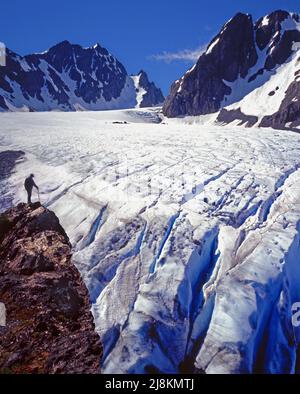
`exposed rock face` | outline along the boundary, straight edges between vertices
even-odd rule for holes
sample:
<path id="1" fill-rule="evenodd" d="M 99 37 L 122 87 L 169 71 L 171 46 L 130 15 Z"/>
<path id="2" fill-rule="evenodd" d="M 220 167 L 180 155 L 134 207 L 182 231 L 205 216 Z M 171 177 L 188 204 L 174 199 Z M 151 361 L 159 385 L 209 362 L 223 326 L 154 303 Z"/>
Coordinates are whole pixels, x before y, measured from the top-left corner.
<path id="1" fill-rule="evenodd" d="M 169 117 L 174 117 L 184 115 L 200 115 L 214 112 L 218 110 L 223 99 L 226 94 L 230 94 L 230 89 L 223 81 L 224 79 L 228 81 L 234 81 L 239 75 L 246 76 L 249 68 L 253 66 L 257 59 L 257 55 L 254 42 L 252 16 L 238 13 L 234 18 L 224 25 L 221 31 L 210 43 L 205 54 L 200 57 L 196 65 L 190 70 L 178 81 L 172 86 L 170 95 L 166 100 L 163 109 L 165 115 Z"/>
<path id="2" fill-rule="evenodd" d="M 281 28 L 281 24 L 289 15 L 289 13 L 285 11 L 280 10 L 272 13 L 266 18 L 262 17 L 255 23 L 256 37 L 256 43 L 261 51 L 263 48 L 264 50 L 272 38 Z M 277 36 L 276 43 L 280 37 L 281 36 Z"/>
<path id="3" fill-rule="evenodd" d="M 298 93 L 297 80 L 295 71 L 299 71 L 294 60 L 300 47 L 300 16 L 279 10 L 259 19 L 254 25 L 251 16 L 240 13 L 224 25 L 219 34 L 214 38 L 196 64 L 179 80 L 172 85 L 171 91 L 165 102 L 163 109 L 164 114 L 169 117 L 215 113 L 221 110 L 217 120 L 227 123 L 248 118 L 248 125 L 260 124 L 264 126 L 283 127 L 289 122 L 298 122 L 300 118 L 298 105 L 295 97 Z"/>
<path id="4" fill-rule="evenodd" d="M 137 100 L 137 96 L 134 84 L 123 65 L 109 52 L 98 44 L 88 48 L 84 48 L 79 45 L 74 45 L 67 41 L 63 41 L 43 53 L 29 55 L 22 57 L 7 48 L 6 67 L 0 67 L 0 111 L 14 111 L 21 110 L 38 111 L 59 110 L 66 111 L 135 108 Z"/>
<path id="5" fill-rule="evenodd" d="M 98 373 L 102 351 L 100 340 L 94 329 L 93 318 L 91 314 L 88 294 L 77 270 L 71 261 L 71 247 L 67 236 L 55 215 L 37 203 L 30 206 L 25 204 L 21 204 L 0 216 L 0 301 L 5 304 L 7 312 L 7 326 L 0 328 L 0 372 L 27 373 Z"/>
<path id="6" fill-rule="evenodd" d="M 217 118 L 217 121 L 225 124 L 230 123 L 234 121 L 239 121 L 238 125 L 245 125 L 246 127 L 250 127 L 257 123 L 258 119 L 256 116 L 246 115 L 241 112 L 240 109 L 232 110 L 226 110 L 224 107 L 220 112 Z"/>
<path id="7" fill-rule="evenodd" d="M 254 27 L 254 33 L 256 38 L 256 42 L 259 49 L 262 50 L 268 46 L 267 56 L 265 61 L 264 68 L 267 70 L 271 70 L 275 67 L 284 63 L 290 56 L 292 52 L 292 47 L 294 42 L 300 42 L 300 31 L 296 30 L 296 24 L 294 29 L 283 31 L 282 25 L 287 20 L 289 24 L 292 21 L 299 23 L 299 15 L 295 14 L 291 15 L 285 11 L 280 10 L 272 13 L 266 17 L 258 20 Z M 263 72 L 263 68 L 259 71 Z"/>
<path id="8" fill-rule="evenodd" d="M 137 76 L 133 76 L 132 78 L 134 82 L 136 88 L 137 96 L 137 106 L 141 108 L 150 107 L 159 105 L 163 103 L 165 99 L 161 90 L 161 89 L 157 88 L 155 84 L 149 81 L 148 77 L 145 71 L 141 70 Z"/>

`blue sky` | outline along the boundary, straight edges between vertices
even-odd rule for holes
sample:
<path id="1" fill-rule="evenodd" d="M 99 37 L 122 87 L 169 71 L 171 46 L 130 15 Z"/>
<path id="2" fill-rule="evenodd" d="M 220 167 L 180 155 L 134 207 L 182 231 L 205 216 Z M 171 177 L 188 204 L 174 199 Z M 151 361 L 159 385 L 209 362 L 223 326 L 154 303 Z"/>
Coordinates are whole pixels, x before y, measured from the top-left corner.
<path id="1" fill-rule="evenodd" d="M 300 13 L 300 0 L 147 0 L 75 0 L 71 1 L 53 0 L 46 2 L 39 0 L 2 0 L 0 7 L 1 18 L 0 31 L 0 41 L 5 42 L 8 47 L 22 55 L 30 53 L 43 51 L 58 42 L 66 39 L 84 46 L 89 46 L 98 42 L 116 56 L 124 65 L 129 73 L 136 73 L 142 68 L 148 72 L 150 78 L 167 93 L 172 82 L 177 79 L 193 64 L 193 60 L 186 60 L 204 45 L 217 33 L 222 25 L 238 11 L 250 13 L 256 19 L 276 9 L 284 9 Z"/>

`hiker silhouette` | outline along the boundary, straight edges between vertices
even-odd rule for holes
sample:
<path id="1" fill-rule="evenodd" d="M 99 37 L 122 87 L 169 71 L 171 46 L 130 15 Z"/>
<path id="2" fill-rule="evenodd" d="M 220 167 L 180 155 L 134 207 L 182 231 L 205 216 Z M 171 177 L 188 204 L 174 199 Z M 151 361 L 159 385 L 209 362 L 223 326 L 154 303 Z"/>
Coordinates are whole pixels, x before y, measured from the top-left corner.
<path id="1" fill-rule="evenodd" d="M 27 192 L 28 198 L 28 204 L 31 204 L 31 200 L 32 192 L 33 187 L 34 187 L 38 190 L 39 190 L 38 186 L 35 183 L 33 179 L 34 178 L 34 174 L 30 174 L 30 176 L 25 179 L 24 186 Z"/>

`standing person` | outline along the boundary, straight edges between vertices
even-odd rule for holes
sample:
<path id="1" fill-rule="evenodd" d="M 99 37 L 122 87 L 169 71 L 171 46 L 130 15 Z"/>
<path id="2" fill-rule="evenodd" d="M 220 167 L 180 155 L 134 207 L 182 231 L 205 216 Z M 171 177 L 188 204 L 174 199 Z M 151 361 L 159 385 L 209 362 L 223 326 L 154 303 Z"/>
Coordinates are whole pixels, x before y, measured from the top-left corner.
<path id="1" fill-rule="evenodd" d="M 32 190 L 34 186 L 38 191 L 39 189 L 38 187 L 35 183 L 33 179 L 34 178 L 34 174 L 30 174 L 30 176 L 25 179 L 24 186 L 27 192 L 28 198 L 28 204 L 31 204 L 31 200 Z"/>

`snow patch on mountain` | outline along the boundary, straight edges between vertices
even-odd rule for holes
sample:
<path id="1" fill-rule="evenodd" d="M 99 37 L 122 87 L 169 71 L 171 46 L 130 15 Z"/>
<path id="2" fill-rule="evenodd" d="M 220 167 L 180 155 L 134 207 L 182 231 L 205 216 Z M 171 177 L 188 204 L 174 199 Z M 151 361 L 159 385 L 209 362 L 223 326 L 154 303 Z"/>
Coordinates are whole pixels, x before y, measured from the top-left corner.
<path id="1" fill-rule="evenodd" d="M 131 76 L 135 86 L 137 103 L 136 108 L 142 108 L 154 106 L 161 106 L 164 100 L 164 97 L 160 89 L 157 88 L 154 83 L 149 81 L 148 77 L 145 71 L 141 70 L 136 76 Z"/>
<path id="2" fill-rule="evenodd" d="M 140 75 L 136 75 L 138 76 L 133 76 L 131 77 L 134 83 L 135 88 L 137 93 L 137 97 L 136 99 L 137 101 L 136 108 L 140 108 L 143 100 L 143 96 L 146 94 L 146 90 L 142 87 L 139 85 L 140 79 Z"/>
<path id="3" fill-rule="evenodd" d="M 300 65 L 299 59 L 300 53 L 295 53 L 288 62 L 271 71 L 258 76 L 255 80 L 250 83 L 240 78 L 233 83 L 229 83 L 226 81 L 223 82 L 232 89 L 233 94 L 225 97 L 222 105 L 228 110 L 240 108 L 243 113 L 247 115 L 254 115 L 258 117 L 258 122 L 266 115 L 271 115 L 278 110 L 285 96 L 286 91 L 295 78 L 295 72 L 299 69 Z M 257 66 L 252 70 L 250 70 L 249 75 L 254 74 L 259 68 Z"/>
<path id="4" fill-rule="evenodd" d="M 209 46 L 206 51 L 206 55 L 207 54 L 211 53 L 214 47 L 218 44 L 219 40 L 219 38 L 216 38 Z"/>

